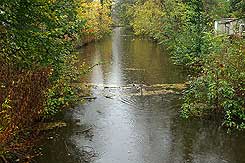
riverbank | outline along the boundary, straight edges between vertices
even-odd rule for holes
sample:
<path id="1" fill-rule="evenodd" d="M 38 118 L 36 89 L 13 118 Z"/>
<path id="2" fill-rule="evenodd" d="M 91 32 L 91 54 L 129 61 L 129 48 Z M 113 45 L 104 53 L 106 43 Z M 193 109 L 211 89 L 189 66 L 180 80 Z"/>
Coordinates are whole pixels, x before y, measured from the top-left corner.
<path id="1" fill-rule="evenodd" d="M 163 1 L 165 2 L 145 0 L 144 2 L 140 1 L 124 3 L 118 5 L 119 11 L 122 11 L 117 15 L 121 16 L 121 21 L 131 26 L 136 35 L 149 37 L 155 40 L 166 49 L 169 51 L 173 62 L 191 71 L 190 80 L 190 86 L 186 89 L 183 102 L 181 116 L 186 119 L 191 118 L 219 117 L 223 120 L 220 125 L 230 130 L 244 130 L 245 126 L 245 115 L 244 111 L 245 107 L 244 77 L 245 68 L 244 63 L 245 45 L 245 41 L 240 35 L 237 27 L 232 29 L 233 34 L 223 32 L 214 30 L 214 20 L 221 19 L 225 16 L 235 14 L 242 19 L 242 10 L 238 13 L 234 11 L 233 4 L 227 1 L 217 2 L 210 4 L 203 1 L 190 1 L 186 2 L 178 1 Z M 240 3 L 238 6 L 243 7 Z"/>
<path id="2" fill-rule="evenodd" d="M 166 163 L 192 161 L 197 162 L 243 162 L 245 159 L 241 152 L 235 150 L 244 151 L 243 144 L 244 134 L 234 132 L 232 136 L 227 134 L 225 129 L 220 128 L 218 124 L 211 120 L 195 120 L 183 121 L 179 116 L 182 95 L 175 92 L 160 93 L 157 91 L 153 94 L 136 95 L 135 92 L 140 93 L 140 84 L 144 85 L 146 92 L 150 86 L 168 86 L 171 90 L 180 83 L 184 83 L 187 75 L 183 72 L 181 68 L 173 64 L 169 55 L 162 50 L 160 46 L 146 39 L 138 38 L 128 34 L 121 28 L 115 28 L 111 36 L 93 44 L 90 44 L 81 49 L 79 57 L 81 61 L 93 65 L 101 61 L 103 64 L 96 65 L 87 76 L 85 80 L 91 88 L 91 97 L 96 97 L 87 100 L 84 104 L 78 105 L 75 109 L 70 111 L 65 114 L 65 119 L 72 124 L 60 131 L 54 141 L 49 140 L 43 148 L 44 156 L 37 158 L 36 162 L 43 163 L 50 163 L 54 162 L 66 163 L 68 162 L 79 163 L 83 160 L 82 154 L 86 151 L 91 154 L 88 161 L 92 163 L 118 162 L 131 163 L 145 163 L 149 162 L 160 163 L 164 160 Z M 52 137 L 57 134 L 53 133 Z"/>
<path id="3" fill-rule="evenodd" d="M 0 160 L 5 162 L 8 161 L 29 162 L 35 155 L 32 150 L 37 143 L 38 139 L 45 129 L 40 127 L 46 122 L 54 118 L 57 113 L 73 106 L 79 99 L 82 93 L 81 87 L 76 87 L 73 82 L 79 82 L 88 69 L 85 63 L 79 65 L 75 54 L 76 40 L 84 39 L 84 42 L 88 40 L 82 36 L 88 36 L 94 39 L 99 39 L 111 31 L 110 26 L 111 22 L 110 11 L 110 2 L 101 4 L 100 2 L 75 1 L 29 1 L 27 2 L 19 1 L 15 3 L 4 1 L 0 2 L 1 9 L 0 26 L 0 42 L 1 46 L 0 55 L 0 63 L 1 67 L 0 74 Z M 98 22 L 104 25 L 97 25 Z M 53 125 L 54 128 L 59 126 Z"/>

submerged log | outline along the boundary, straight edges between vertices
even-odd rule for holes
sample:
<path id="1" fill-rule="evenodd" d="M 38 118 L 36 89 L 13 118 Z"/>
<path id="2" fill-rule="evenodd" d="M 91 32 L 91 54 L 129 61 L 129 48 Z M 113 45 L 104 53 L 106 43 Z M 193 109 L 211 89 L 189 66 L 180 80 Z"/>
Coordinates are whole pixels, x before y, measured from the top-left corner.
<path id="1" fill-rule="evenodd" d="M 101 84 L 87 83 L 86 85 L 96 88 L 105 89 L 125 89 L 125 91 L 124 92 L 117 95 L 113 94 L 113 96 L 149 96 L 153 95 L 172 94 L 177 94 L 183 90 L 187 87 L 187 84 L 185 83 L 167 84 L 155 84 L 151 85 L 137 84 L 132 84 L 124 85 L 120 86 L 120 85 Z M 113 97 L 108 95 L 106 98 L 109 97 Z"/>
<path id="2" fill-rule="evenodd" d="M 126 94 L 129 96 L 146 96 L 159 95 L 172 94 L 176 94 L 177 92 L 176 91 L 163 89 L 164 90 L 148 91 L 144 90 L 138 93 L 132 93 Z"/>
<path id="3" fill-rule="evenodd" d="M 145 71 L 145 69 L 132 68 L 126 68 L 123 70 L 130 71 Z"/>
<path id="4" fill-rule="evenodd" d="M 43 123 L 39 124 L 37 127 L 39 131 L 43 131 L 52 130 L 52 129 L 66 127 L 67 125 L 65 122 L 61 121 L 57 122 Z"/>
<path id="5" fill-rule="evenodd" d="M 187 84 L 185 83 L 168 84 L 155 84 L 151 85 L 137 84 L 131 84 L 125 85 L 119 86 L 121 85 L 107 84 L 99 84 L 91 83 L 87 83 L 86 86 L 95 87 L 103 88 L 107 88 L 111 89 L 116 88 L 128 89 L 137 87 L 140 88 L 151 89 L 155 88 L 162 89 L 169 89 L 184 90 L 187 86 Z"/>

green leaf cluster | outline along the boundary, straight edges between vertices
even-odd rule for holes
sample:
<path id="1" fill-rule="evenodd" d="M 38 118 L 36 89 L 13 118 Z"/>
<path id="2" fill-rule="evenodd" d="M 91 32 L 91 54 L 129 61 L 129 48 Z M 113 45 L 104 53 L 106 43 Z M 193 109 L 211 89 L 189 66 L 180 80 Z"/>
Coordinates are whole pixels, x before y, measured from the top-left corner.
<path id="1" fill-rule="evenodd" d="M 245 129 L 245 73 L 245 61 L 244 40 L 240 40 L 234 41 L 232 43 L 225 38 L 223 38 L 219 45 L 220 49 L 210 54 L 205 60 L 203 67 L 203 72 L 197 77 L 192 80 L 190 87 L 186 90 L 184 98 L 184 103 L 182 107 L 182 116 L 186 118 L 196 116 L 200 117 L 207 116 L 217 116 L 222 118 L 223 125 L 230 128 Z"/>

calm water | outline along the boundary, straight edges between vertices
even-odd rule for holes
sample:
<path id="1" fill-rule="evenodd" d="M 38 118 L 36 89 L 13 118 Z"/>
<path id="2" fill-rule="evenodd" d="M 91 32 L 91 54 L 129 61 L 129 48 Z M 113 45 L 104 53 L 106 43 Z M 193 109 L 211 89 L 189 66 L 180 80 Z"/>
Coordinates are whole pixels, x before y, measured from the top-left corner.
<path id="1" fill-rule="evenodd" d="M 238 134 L 228 135 L 225 130 L 219 127 L 219 125 L 209 121 L 184 121 L 180 119 L 178 114 L 180 107 L 180 95 L 171 94 L 146 96 L 129 96 L 128 94 L 133 89 L 137 90 L 135 85 L 140 84 L 148 85 L 168 83 L 166 84 L 183 83 L 187 76 L 177 67 L 170 63 L 169 56 L 165 54 L 164 49 L 160 49 L 157 45 L 145 40 L 137 39 L 127 34 L 120 28 L 116 28 L 112 36 L 100 42 L 88 45 L 81 50 L 80 57 L 81 62 L 85 61 L 91 65 L 100 64 L 93 69 L 88 75 L 85 80 L 89 83 L 93 83 L 92 96 L 97 98 L 80 105 L 72 111 L 68 112 L 65 117 L 69 125 L 65 128 L 58 132 L 51 133 L 43 149 L 44 156 L 38 158 L 35 162 L 46 163 L 76 163 L 85 162 L 83 156 L 85 151 L 97 154 L 93 158 L 87 161 L 93 163 L 185 163 L 241 163 L 245 162 L 245 138 L 244 134 Z M 131 89 L 125 89 L 122 87 L 130 85 Z M 89 129 L 87 133 L 83 131 Z"/>

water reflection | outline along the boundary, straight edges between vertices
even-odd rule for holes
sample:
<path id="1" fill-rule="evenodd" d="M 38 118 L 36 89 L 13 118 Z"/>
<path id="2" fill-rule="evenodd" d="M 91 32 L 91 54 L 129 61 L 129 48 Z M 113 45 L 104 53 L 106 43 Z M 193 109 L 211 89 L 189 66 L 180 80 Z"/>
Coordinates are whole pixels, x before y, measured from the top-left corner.
<path id="1" fill-rule="evenodd" d="M 70 119 L 71 117 L 77 121 L 75 125 L 64 131 L 56 142 L 48 148 L 46 156 L 42 158 L 39 162 L 44 163 L 48 162 L 53 163 L 57 162 L 62 163 L 70 162 L 71 158 L 76 158 L 76 153 L 72 154 L 68 157 L 64 141 L 67 141 L 76 146 L 75 150 L 81 152 L 84 146 L 88 146 L 93 148 L 97 152 L 97 156 L 90 162 L 97 163 L 201 163 L 205 162 L 212 163 L 240 163 L 245 162 L 245 135 L 229 135 L 215 123 L 208 121 L 200 121 L 196 120 L 188 121 L 183 121 L 178 117 L 178 113 L 180 106 L 180 96 L 176 95 L 150 96 L 124 96 L 123 89 L 97 88 L 93 88 L 93 94 L 97 99 L 82 105 L 66 116 Z M 177 67 L 171 63 L 168 56 L 156 45 L 146 40 L 136 39 L 124 33 L 123 29 L 116 28 L 112 36 L 100 42 L 86 46 L 81 53 L 80 59 L 92 65 L 102 62 L 99 66 L 96 66 L 88 76 L 88 82 L 99 84 L 113 84 L 119 86 L 135 83 L 153 84 L 164 83 L 182 83 L 185 79 L 185 74 Z M 88 137 L 81 132 L 84 124 L 93 127 L 92 131 L 92 136 Z M 118 95 L 110 98 L 104 95 L 109 93 Z M 81 159 L 73 159 L 74 163 L 82 162 Z M 59 154 L 63 154 L 61 158 Z"/>
<path id="2" fill-rule="evenodd" d="M 111 65 L 110 74 L 107 80 L 107 83 L 112 84 L 119 85 L 120 87 L 123 83 L 122 76 L 123 76 L 122 71 L 122 67 L 121 63 L 122 59 L 121 60 L 122 55 L 121 42 L 120 32 L 121 32 L 120 28 L 116 28 L 118 29 L 115 29 L 114 34 L 112 38 L 112 44 Z"/>
<path id="3" fill-rule="evenodd" d="M 95 68 L 92 75 L 90 77 L 93 79 L 89 81 L 92 82 L 98 83 L 98 80 L 95 81 L 93 78 L 97 78 L 103 74 L 104 80 L 101 84 L 117 84 L 121 85 L 123 84 L 140 83 L 145 82 L 145 84 L 172 83 L 176 83 L 183 82 L 186 77 L 184 73 L 181 72 L 179 67 L 173 65 L 168 55 L 163 53 L 165 52 L 161 49 L 160 49 L 158 45 L 144 39 L 136 39 L 131 35 L 125 34 L 124 29 L 120 28 L 115 28 L 112 38 L 110 37 L 100 42 L 95 45 L 89 45 L 84 48 L 80 59 L 92 65 L 103 62 L 103 64 Z"/>

